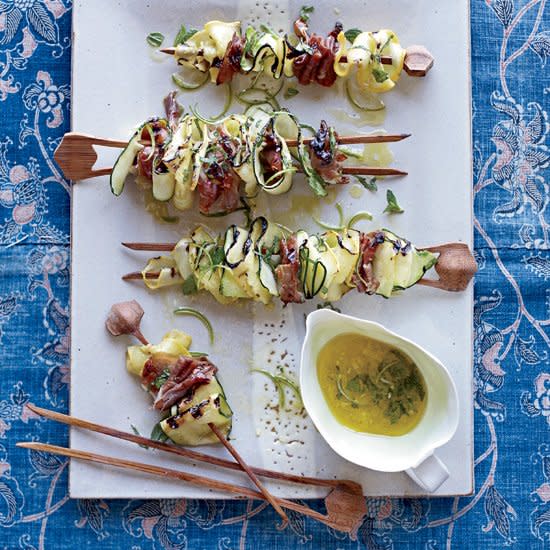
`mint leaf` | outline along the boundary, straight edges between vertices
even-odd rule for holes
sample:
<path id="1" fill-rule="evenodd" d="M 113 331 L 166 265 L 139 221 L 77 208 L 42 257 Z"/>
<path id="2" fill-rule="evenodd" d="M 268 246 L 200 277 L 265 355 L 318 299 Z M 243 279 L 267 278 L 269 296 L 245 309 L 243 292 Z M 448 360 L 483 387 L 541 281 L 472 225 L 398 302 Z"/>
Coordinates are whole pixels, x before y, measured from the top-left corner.
<path id="1" fill-rule="evenodd" d="M 223 264 L 225 260 L 225 252 L 223 247 L 219 246 L 214 249 L 215 250 L 211 253 L 212 265 L 213 268 Z"/>
<path id="2" fill-rule="evenodd" d="M 376 177 L 372 176 L 365 177 L 361 176 L 355 176 L 356 180 L 366 189 L 372 192 L 377 192 L 378 188 L 376 181 L 377 181 Z"/>
<path id="3" fill-rule="evenodd" d="M 389 77 L 389 75 L 382 69 L 376 67 L 372 69 L 372 73 L 377 83 L 382 83 L 386 81 Z"/>
<path id="4" fill-rule="evenodd" d="M 170 371 L 168 369 L 164 369 L 162 373 L 154 380 L 152 384 L 156 389 L 160 389 L 162 386 L 168 379 L 170 375 Z"/>
<path id="5" fill-rule="evenodd" d="M 150 436 L 150 439 L 157 441 L 164 442 L 166 442 L 169 438 L 162 429 L 159 421 L 159 423 L 155 424 Z"/>
<path id="6" fill-rule="evenodd" d="M 386 195 L 387 201 L 387 205 L 383 212 L 384 213 L 403 213 L 404 211 L 399 205 L 396 198 L 394 193 L 388 189 Z"/>
<path id="7" fill-rule="evenodd" d="M 359 34 L 363 33 L 362 32 L 361 30 L 356 28 L 354 28 L 346 30 L 344 34 L 347 40 L 351 43 L 353 43 Z"/>
<path id="8" fill-rule="evenodd" d="M 193 28 L 185 29 L 187 28 L 183 25 L 182 25 L 174 41 L 174 46 L 177 46 L 185 42 L 192 36 L 196 33 L 198 32 L 198 30 Z"/>
<path id="9" fill-rule="evenodd" d="M 362 393 L 363 391 L 363 382 L 359 376 L 356 376 L 353 378 L 347 383 L 346 388 L 349 391 L 355 393 Z"/>
<path id="10" fill-rule="evenodd" d="M 191 275 L 185 279 L 182 286 L 182 291 L 184 295 L 189 295 L 196 294 L 198 290 L 197 288 L 196 281 L 194 275 Z"/>
<path id="11" fill-rule="evenodd" d="M 299 17 L 303 22 L 307 23 L 309 20 L 310 16 L 313 12 L 314 10 L 314 6 L 303 6 L 300 11 Z"/>
<path id="12" fill-rule="evenodd" d="M 284 93 L 284 97 L 285 99 L 289 99 L 299 94 L 299 90 L 293 87 L 288 87 Z"/>
<path id="13" fill-rule="evenodd" d="M 164 35 L 158 32 L 154 32 L 149 34 L 146 38 L 147 43 L 152 47 L 157 48 L 161 46 L 164 41 Z"/>
<path id="14" fill-rule="evenodd" d="M 267 25 L 263 24 L 261 24 L 259 28 L 260 28 L 261 31 L 267 34 L 269 34 L 275 38 L 278 38 L 278 36 L 272 28 Z"/>
<path id="15" fill-rule="evenodd" d="M 141 433 L 139 431 L 136 427 L 136 426 L 132 424 L 130 425 L 132 430 L 136 436 L 142 437 Z M 148 449 L 150 448 L 146 445 L 140 443 L 140 444 L 137 445 L 144 449 Z"/>
<path id="16" fill-rule="evenodd" d="M 316 196 L 323 197 L 327 195 L 327 191 L 324 183 L 322 179 L 319 175 L 314 172 L 308 176 L 308 183 L 314 192 Z"/>

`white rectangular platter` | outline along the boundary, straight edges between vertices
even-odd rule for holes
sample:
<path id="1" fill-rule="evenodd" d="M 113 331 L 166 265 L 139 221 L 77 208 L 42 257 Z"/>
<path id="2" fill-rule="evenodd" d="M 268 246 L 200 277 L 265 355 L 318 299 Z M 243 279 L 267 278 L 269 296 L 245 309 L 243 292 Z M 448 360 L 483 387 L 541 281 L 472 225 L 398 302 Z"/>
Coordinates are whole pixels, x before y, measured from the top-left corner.
<path id="1" fill-rule="evenodd" d="M 304 315 L 316 305 L 266 308 L 242 305 L 223 307 L 204 295 L 190 301 L 213 321 L 216 343 L 210 347 L 204 328 L 194 319 L 172 316 L 173 307 L 189 302 L 179 290 L 148 293 L 141 284 L 123 283 L 121 274 L 141 268 L 148 255 L 122 249 L 121 241 L 175 241 L 202 220 L 195 213 L 186 214 L 177 225 L 160 225 L 144 210 L 140 194 L 129 183 L 123 197 L 114 198 L 105 177 L 74 185 L 72 217 L 72 328 L 71 411 L 73 415 L 128 431 L 132 423 L 145 435 L 158 420 L 148 397 L 124 368 L 124 353 L 130 339 L 109 337 L 103 324 L 112 303 L 136 298 L 146 310 L 142 330 L 153 342 L 174 326 L 193 334 L 195 350 L 208 351 L 219 372 L 234 413 L 233 442 L 250 464 L 311 476 L 353 479 L 363 484 L 365 495 L 419 496 L 423 492 L 404 474 L 383 474 L 360 468 L 341 459 L 324 443 L 306 416 L 295 410 L 276 412 L 276 392 L 265 377 L 250 372 L 252 368 L 273 368 L 282 363 L 289 375 L 297 378 L 297 359 L 304 328 Z M 315 229 L 312 212 L 331 222 L 336 220 L 334 201 L 342 202 L 347 213 L 367 209 L 375 215 L 373 222 L 362 222 L 361 230 L 388 227 L 420 246 L 458 241 L 472 245 L 469 14 L 468 0 L 440 2 L 428 0 L 317 1 L 310 25 L 319 33 L 328 32 L 336 20 L 366 30 L 393 28 L 403 45 L 425 44 L 437 61 L 426 79 L 403 76 L 395 89 L 383 98 L 388 108 L 380 127 L 368 126 L 340 94 L 312 86 L 284 104 L 306 122 L 316 125 L 323 116 L 343 134 L 385 129 L 390 132 L 412 132 L 413 138 L 392 146 L 394 166 L 408 169 L 409 177 L 381 183 L 377 194 L 366 191 L 358 198 L 351 197 L 350 186 L 339 189 L 318 208 L 302 181 L 293 188 L 294 203 L 310 203 L 306 212 L 298 213 L 287 196 L 261 213 L 295 228 Z M 73 90 L 72 103 L 73 131 L 126 140 L 138 123 L 153 115 L 162 115 L 162 99 L 172 88 L 173 60 L 158 61 L 144 39 L 150 32 L 161 31 L 171 40 L 182 22 L 200 28 L 208 19 L 241 20 L 257 24 L 265 22 L 289 32 L 303 2 L 298 1 L 184 2 L 177 0 L 77 0 L 74 4 Z M 459 429 L 451 441 L 436 452 L 452 473 L 436 495 L 469 494 L 473 487 L 472 438 L 472 288 L 458 295 L 418 286 L 391 300 L 349 293 L 338 305 L 342 312 L 377 321 L 428 349 L 447 366 L 458 388 L 461 409 Z M 200 488 L 75 461 L 71 462 L 70 495 L 79 498 L 227 497 Z M 180 468 L 182 460 L 75 429 L 71 431 L 71 445 L 75 448 Z M 185 104 L 198 103 L 202 113 L 214 115 L 223 103 L 223 92 L 211 86 L 179 99 Z M 324 493 L 308 487 L 268 484 L 273 493 L 286 497 L 318 497 Z M 403 215 L 382 215 L 386 188 L 392 187 L 405 211 Z M 236 478 L 195 464 L 191 470 L 227 480 Z M 216 232 L 240 217 L 230 219 L 206 220 Z M 112 163 L 117 151 L 108 151 L 100 162 Z M 224 450 L 210 446 L 207 451 L 224 456 Z"/>

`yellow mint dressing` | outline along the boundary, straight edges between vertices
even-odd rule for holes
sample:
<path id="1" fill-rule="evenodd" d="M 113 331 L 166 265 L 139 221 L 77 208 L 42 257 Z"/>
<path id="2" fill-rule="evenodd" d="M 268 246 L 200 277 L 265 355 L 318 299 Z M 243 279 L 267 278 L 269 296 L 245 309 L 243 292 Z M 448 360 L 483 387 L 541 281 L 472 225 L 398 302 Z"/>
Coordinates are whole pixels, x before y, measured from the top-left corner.
<path id="1" fill-rule="evenodd" d="M 393 346 L 367 336 L 355 333 L 345 333 L 335 337 L 325 344 L 317 357 L 317 375 L 325 399 L 332 413 L 339 422 L 355 431 L 390 436 L 399 436 L 408 433 L 418 424 L 424 413 L 427 401 L 427 393 L 425 381 L 420 371 L 411 358 Z"/>

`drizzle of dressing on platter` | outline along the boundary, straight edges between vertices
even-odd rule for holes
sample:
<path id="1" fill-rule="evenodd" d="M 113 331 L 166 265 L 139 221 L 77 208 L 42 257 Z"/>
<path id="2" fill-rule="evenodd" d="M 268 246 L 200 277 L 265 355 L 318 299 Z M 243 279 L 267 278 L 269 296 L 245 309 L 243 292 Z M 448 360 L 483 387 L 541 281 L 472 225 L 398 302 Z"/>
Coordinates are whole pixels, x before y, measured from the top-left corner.
<path id="1" fill-rule="evenodd" d="M 353 184 L 350 189 L 349 193 L 352 198 L 357 199 L 361 198 L 363 195 L 365 190 L 364 187 L 359 184 Z"/>

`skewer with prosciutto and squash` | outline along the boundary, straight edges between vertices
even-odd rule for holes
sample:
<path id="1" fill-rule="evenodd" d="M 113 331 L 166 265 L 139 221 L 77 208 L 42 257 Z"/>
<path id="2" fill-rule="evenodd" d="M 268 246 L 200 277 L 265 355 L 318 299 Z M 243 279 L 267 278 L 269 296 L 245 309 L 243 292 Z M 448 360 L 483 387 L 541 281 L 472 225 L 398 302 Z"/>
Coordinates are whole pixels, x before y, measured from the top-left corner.
<path id="1" fill-rule="evenodd" d="M 218 85 L 230 82 L 236 74 L 266 74 L 275 79 L 295 77 L 301 85 L 315 83 L 325 87 L 333 86 L 338 79 L 348 79 L 354 75 L 359 93 L 384 93 L 394 88 L 403 70 L 412 76 L 425 76 L 433 64 L 433 58 L 424 46 L 412 46 L 406 49 L 401 46 L 395 32 L 385 29 L 372 32 L 355 29 L 344 30 L 343 25 L 337 22 L 326 38 L 308 31 L 308 15 L 302 14 L 294 23 L 294 38 L 278 34 L 265 25 L 260 25 L 259 30 L 250 25 L 243 32 L 241 22 L 208 21 L 201 30 L 186 33 L 176 38 L 177 46 L 160 50 L 174 57 L 178 65 L 204 74 L 204 78 L 190 87 L 197 87 L 209 81 Z"/>
<path id="2" fill-rule="evenodd" d="M 477 269 L 476 263 L 467 245 L 454 243 L 419 250 L 409 241 L 385 229 L 365 233 L 349 228 L 339 231 L 328 231 L 322 234 L 309 234 L 305 231 L 290 233 L 279 225 L 268 222 L 264 217 L 257 217 L 248 228 L 231 225 L 223 235 L 214 236 L 201 226 L 177 243 L 156 244 L 136 243 L 122 243 L 128 248 L 135 250 L 169 251 L 169 255 L 151 258 L 142 271 L 124 275 L 124 280 L 141 279 L 150 290 L 175 285 L 182 286 L 184 295 L 206 290 L 221 304 L 229 304 L 241 299 L 248 299 L 267 304 L 279 299 L 285 304 L 303 302 L 317 297 L 327 302 L 334 302 L 353 289 L 362 294 L 377 294 L 387 298 L 418 283 L 452 291 L 464 290 Z M 423 279 L 425 273 L 435 266 L 440 280 Z"/>
<path id="3" fill-rule="evenodd" d="M 168 118 L 150 119 L 138 129 L 116 162 L 110 179 L 112 192 L 117 196 L 122 193 L 127 176 L 132 173 L 152 187 L 153 197 L 160 202 L 170 201 L 177 210 L 192 209 L 197 195 L 199 213 L 206 215 L 225 214 L 240 208 L 242 204 L 241 198 L 253 198 L 260 190 L 272 196 L 290 192 L 294 176 L 298 171 L 305 173 L 308 183 L 315 195 L 326 196 L 328 186 L 348 183 L 350 174 L 370 172 L 353 167 L 346 169 L 343 163 L 349 156 L 341 146 L 341 141 L 335 129 L 322 120 L 319 130 L 309 139 L 304 138 L 299 121 L 287 111 L 272 111 L 266 106 L 252 108 L 242 115 L 230 115 L 214 121 L 202 118 L 199 114 L 181 113 L 173 93 L 165 101 Z M 401 134 L 396 136 L 359 136 L 351 142 L 369 142 L 398 141 L 409 136 Z M 370 170 L 371 174 L 404 175 L 402 171 L 375 168 Z"/>
<path id="4" fill-rule="evenodd" d="M 140 341 L 142 345 L 128 347 L 126 364 L 128 372 L 140 378 L 143 389 L 154 397 L 154 408 L 164 413 L 164 417 L 152 431 L 151 440 L 170 439 L 178 445 L 194 446 L 221 442 L 283 520 L 286 525 L 288 517 L 280 505 L 228 440 L 228 436 L 231 430 L 233 413 L 227 402 L 224 391 L 216 375 L 218 370 L 204 354 L 190 352 L 191 337 L 182 331 L 173 329 L 164 336 L 159 344 L 150 344 L 141 331 L 140 325 L 144 312 L 139 303 L 134 300 L 115 304 L 111 308 L 105 324 L 106 328 L 113 336 L 132 335 Z M 194 453 L 198 459 L 200 453 Z"/>
<path id="5" fill-rule="evenodd" d="M 165 100 L 166 118 L 150 118 L 136 130 L 129 142 L 121 142 L 75 133 L 66 134 L 55 153 L 55 158 L 67 178 L 77 180 L 109 174 L 111 190 L 116 197 L 123 193 L 128 175 L 134 175 L 140 187 L 152 190 L 153 203 L 164 208 L 169 204 L 179 211 L 189 210 L 197 206 L 200 213 L 207 216 L 227 214 L 243 207 L 247 199 L 253 198 L 261 191 L 273 196 L 290 192 L 296 172 L 303 172 L 314 196 L 324 197 L 330 186 L 346 184 L 352 176 L 406 176 L 404 171 L 383 167 L 345 166 L 344 162 L 354 153 L 343 145 L 396 142 L 406 139 L 411 134 L 339 136 L 336 130 L 322 121 L 318 130 L 310 137 L 304 137 L 304 128 L 292 113 L 281 110 L 275 111 L 267 104 L 251 107 L 243 114 L 228 115 L 215 120 L 206 119 L 194 111 L 185 114 L 177 102 L 175 93 L 170 93 Z M 124 148 L 112 169 L 93 170 L 97 155 L 94 149 L 95 145 Z"/>
<path id="6" fill-rule="evenodd" d="M 153 399 L 153 408 L 164 416 L 158 424 L 158 435 L 163 434 L 177 444 L 191 446 L 219 443 L 219 438 L 208 424 L 213 424 L 226 438 L 229 434 L 232 426 L 232 412 L 223 389 L 217 377 L 217 367 L 204 355 L 196 355 L 189 351 L 192 341 L 189 335 L 179 330 L 174 329 L 165 334 L 159 344 L 151 344 L 143 336 L 138 328 L 144 311 L 136 301 L 118 303 L 112 307 L 106 322 L 106 328 L 113 335 L 132 334 L 141 341 L 140 345 L 132 345 L 127 348 L 126 357 L 126 367 L 128 372 L 139 379 L 144 390 L 148 392 Z"/>

